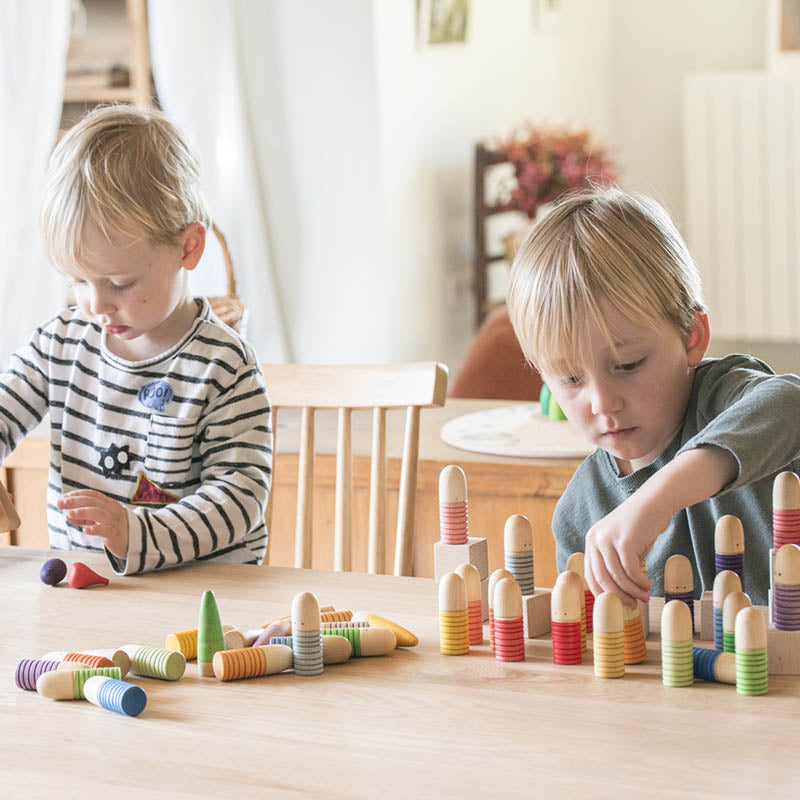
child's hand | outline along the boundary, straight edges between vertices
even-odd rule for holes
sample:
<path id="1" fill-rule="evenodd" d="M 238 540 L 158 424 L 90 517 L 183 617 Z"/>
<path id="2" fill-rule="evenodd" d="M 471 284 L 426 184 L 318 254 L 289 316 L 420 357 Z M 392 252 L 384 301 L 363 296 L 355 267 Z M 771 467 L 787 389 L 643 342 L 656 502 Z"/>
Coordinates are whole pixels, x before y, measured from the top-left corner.
<path id="1" fill-rule="evenodd" d="M 86 489 L 77 490 L 63 494 L 57 503 L 59 508 L 66 511 L 66 518 L 72 524 L 81 528 L 85 534 L 101 537 L 106 547 L 113 555 L 122 560 L 127 558 L 129 538 L 129 528 L 127 511 L 123 505 L 98 491 Z"/>
<path id="2" fill-rule="evenodd" d="M 656 539 L 668 527 L 670 515 L 664 513 L 652 503 L 643 502 L 641 497 L 634 494 L 590 529 L 586 535 L 584 571 L 586 580 L 595 596 L 605 591 L 617 594 L 625 605 L 634 606 L 636 600 L 648 601 L 651 584 L 642 570 L 642 562 Z"/>

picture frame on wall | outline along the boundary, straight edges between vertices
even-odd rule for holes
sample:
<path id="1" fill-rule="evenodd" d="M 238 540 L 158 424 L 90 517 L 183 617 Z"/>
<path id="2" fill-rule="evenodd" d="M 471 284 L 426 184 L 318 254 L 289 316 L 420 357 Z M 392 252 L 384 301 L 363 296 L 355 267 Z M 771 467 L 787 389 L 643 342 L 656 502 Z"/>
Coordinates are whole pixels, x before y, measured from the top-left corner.
<path id="1" fill-rule="evenodd" d="M 469 0 L 417 0 L 417 34 L 418 44 L 421 48 L 435 45 L 466 42 L 468 25 L 469 9 Z"/>
<path id="2" fill-rule="evenodd" d="M 768 6 L 766 58 L 767 69 L 771 72 L 800 74 L 800 0 L 768 0 Z"/>

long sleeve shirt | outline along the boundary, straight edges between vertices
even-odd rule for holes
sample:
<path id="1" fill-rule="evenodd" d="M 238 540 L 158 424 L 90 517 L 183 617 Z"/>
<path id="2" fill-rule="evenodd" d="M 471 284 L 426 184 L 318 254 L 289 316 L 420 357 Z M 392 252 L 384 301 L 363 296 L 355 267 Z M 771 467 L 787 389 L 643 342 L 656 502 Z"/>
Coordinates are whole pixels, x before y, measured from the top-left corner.
<path id="1" fill-rule="evenodd" d="M 680 453 L 704 445 L 714 445 L 730 452 L 738 464 L 738 476 L 717 494 L 674 515 L 667 530 L 658 537 L 646 560 L 647 575 L 652 584 L 651 594 L 663 595 L 664 562 L 673 554 L 687 555 L 694 569 L 695 598 L 712 588 L 715 575 L 715 524 L 721 516 L 732 513 L 742 521 L 745 537 L 743 588 L 754 604 L 767 605 L 770 576 L 769 550 L 772 546 L 772 485 L 778 472 L 800 470 L 800 378 L 795 375 L 776 375 L 763 361 L 744 355 L 733 355 L 720 359 L 706 359 L 697 367 L 683 426 L 668 448 L 649 465 L 627 475 L 621 475 L 614 457 L 599 448 L 580 465 L 557 504 L 553 522 L 559 571 L 564 569 L 569 554 L 583 550 L 586 531 L 634 493 L 646 480 Z"/>
<path id="2" fill-rule="evenodd" d="M 51 446 L 47 494 L 47 519 L 51 547 L 104 552 L 103 541 L 68 523 L 56 502 L 62 493 L 85 488 L 97 490 L 125 505 L 128 514 L 129 548 L 125 562 L 106 552 L 114 570 L 123 575 L 176 566 L 196 559 L 240 563 L 262 563 L 266 548 L 265 509 L 271 482 L 272 450 L 271 411 L 262 372 L 251 346 L 214 316 L 206 299 L 197 299 L 198 315 L 186 335 L 166 352 L 145 361 L 130 362 L 113 355 L 106 346 L 106 332 L 73 309 L 67 309 L 35 332 L 30 342 L 12 356 L 10 367 L 0 378 L 0 459 L 6 459 L 22 438 L 49 413 Z"/>

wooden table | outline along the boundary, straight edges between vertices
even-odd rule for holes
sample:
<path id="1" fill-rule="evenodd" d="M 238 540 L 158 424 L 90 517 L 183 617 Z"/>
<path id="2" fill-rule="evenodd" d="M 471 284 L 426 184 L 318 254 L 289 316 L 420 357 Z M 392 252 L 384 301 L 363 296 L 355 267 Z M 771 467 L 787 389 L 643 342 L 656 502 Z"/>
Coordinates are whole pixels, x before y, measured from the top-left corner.
<path id="1" fill-rule="evenodd" d="M 667 689 L 661 683 L 657 641 L 649 641 L 649 663 L 631 668 L 622 680 L 595 679 L 590 663 L 572 667 L 554 667 L 548 640 L 527 641 L 525 662 L 503 663 L 494 660 L 485 644 L 464 657 L 444 657 L 438 651 L 436 588 L 432 580 L 254 567 L 196 565 L 153 575 L 112 579 L 110 586 L 84 590 L 44 586 L 37 575 L 49 552 L 25 548 L 0 549 L 0 601 L 5 622 L 0 646 L 2 742 L 0 764 L 4 797 L 325 797 L 358 798 L 393 797 L 556 797 L 569 792 L 576 798 L 797 797 L 796 738 L 800 678 L 773 677 L 766 697 L 741 697 L 731 685 L 697 683 L 693 688 Z M 12 685 L 16 660 L 60 649 L 162 643 L 167 633 L 195 625 L 201 591 L 214 589 L 224 621 L 252 626 L 287 612 L 294 593 L 311 589 L 324 604 L 376 611 L 405 625 L 420 635 L 420 646 L 381 658 L 351 660 L 310 679 L 287 674 L 230 683 L 198 678 L 194 662 L 179 683 L 134 678 L 148 693 L 148 706 L 139 718 L 129 718 L 77 701 L 50 701 Z M 83 554 L 82 560 L 108 575 L 102 558 Z"/>
<path id="2" fill-rule="evenodd" d="M 518 512 L 529 516 L 534 530 L 535 577 L 538 586 L 552 586 L 556 576 L 554 544 L 550 526 L 555 505 L 581 459 L 537 459 L 487 455 L 453 448 L 443 443 L 438 435 L 443 424 L 454 417 L 480 410 L 513 404 L 509 401 L 448 399 L 445 408 L 423 410 L 421 415 L 419 467 L 414 554 L 414 575 L 433 577 L 433 544 L 438 538 L 438 480 L 441 469 L 448 464 L 459 464 L 465 471 L 468 483 L 470 535 L 488 538 L 491 569 L 503 566 L 503 526 L 507 517 Z M 22 527 L 10 535 L 0 535 L 0 543 L 47 547 L 45 500 L 49 446 L 44 429 L 35 437 L 25 439 L 4 465 L 7 483 L 22 520 Z M 278 415 L 273 518 L 270 534 L 270 564 L 287 567 L 293 565 L 297 467 L 299 440 L 299 413 L 284 409 Z M 313 567 L 328 569 L 332 564 L 333 517 L 335 478 L 336 412 L 317 411 L 316 423 L 315 493 Z M 371 412 L 353 413 L 353 570 L 366 571 Z M 393 554 L 404 418 L 403 412 L 387 414 L 387 481 L 391 492 L 387 505 L 387 554 Z"/>

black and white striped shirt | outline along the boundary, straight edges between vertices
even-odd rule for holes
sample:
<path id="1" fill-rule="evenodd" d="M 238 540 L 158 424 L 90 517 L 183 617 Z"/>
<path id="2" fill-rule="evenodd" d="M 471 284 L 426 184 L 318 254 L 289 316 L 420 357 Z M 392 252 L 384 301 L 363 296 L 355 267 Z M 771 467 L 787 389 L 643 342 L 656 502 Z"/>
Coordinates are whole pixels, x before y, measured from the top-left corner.
<path id="1" fill-rule="evenodd" d="M 271 411 L 262 372 L 252 347 L 214 316 L 206 299 L 198 300 L 199 313 L 187 334 L 167 352 L 146 361 L 130 362 L 116 357 L 105 346 L 105 332 L 74 309 L 67 309 L 37 331 L 30 342 L 12 357 L 9 370 L 0 376 L 0 457 L 3 461 L 48 412 L 50 417 L 51 451 L 47 497 L 47 514 L 50 544 L 53 548 L 104 551 L 101 540 L 68 523 L 56 504 L 61 493 L 81 488 L 96 489 L 127 507 L 130 536 L 126 563 L 108 556 L 116 573 L 129 574 L 169 567 L 195 560 L 213 560 L 238 563 L 262 563 L 266 548 L 265 509 L 271 482 L 272 446 Z"/>

